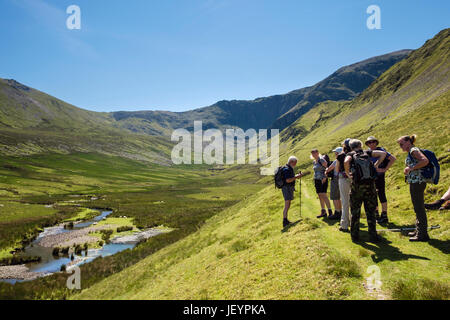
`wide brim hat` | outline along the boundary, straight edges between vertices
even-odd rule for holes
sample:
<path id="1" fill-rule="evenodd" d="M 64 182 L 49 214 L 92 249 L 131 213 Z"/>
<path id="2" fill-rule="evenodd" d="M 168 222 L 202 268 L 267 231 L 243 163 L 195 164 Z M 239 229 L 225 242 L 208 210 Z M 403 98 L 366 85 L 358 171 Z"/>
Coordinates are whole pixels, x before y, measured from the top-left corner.
<path id="1" fill-rule="evenodd" d="M 378 138 L 377 140 L 374 136 L 371 136 L 367 138 L 366 142 L 365 143 L 367 147 L 369 143 L 369 142 L 374 141 L 378 144 L 377 145 L 379 144 Z"/>

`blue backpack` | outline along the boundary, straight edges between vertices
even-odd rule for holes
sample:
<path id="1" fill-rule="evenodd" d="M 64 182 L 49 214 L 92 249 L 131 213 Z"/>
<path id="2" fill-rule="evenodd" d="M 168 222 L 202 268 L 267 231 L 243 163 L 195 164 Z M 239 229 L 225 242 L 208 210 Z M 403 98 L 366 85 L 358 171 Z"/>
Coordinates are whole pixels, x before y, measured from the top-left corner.
<path id="1" fill-rule="evenodd" d="M 421 174 L 424 179 L 431 182 L 436 185 L 439 183 L 440 175 L 440 165 L 435 153 L 429 150 L 424 149 L 420 149 L 421 152 L 426 156 L 429 161 L 429 164 L 425 167 L 421 169 L 420 170 Z M 408 157 L 412 158 L 411 154 L 409 152 Z"/>

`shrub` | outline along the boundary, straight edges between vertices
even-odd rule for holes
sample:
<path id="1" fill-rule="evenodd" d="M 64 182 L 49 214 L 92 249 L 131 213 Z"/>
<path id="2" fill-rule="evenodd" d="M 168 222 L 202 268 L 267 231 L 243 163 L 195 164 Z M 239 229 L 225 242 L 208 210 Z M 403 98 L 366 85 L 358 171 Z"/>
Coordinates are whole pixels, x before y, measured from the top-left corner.
<path id="1" fill-rule="evenodd" d="M 400 280 L 395 283 L 392 290 L 392 298 L 400 300 L 448 300 L 450 296 L 450 286 L 445 283 L 433 280 L 425 279 L 416 279 L 412 280 Z"/>
<path id="2" fill-rule="evenodd" d="M 133 230 L 133 227 L 131 226 L 122 226 L 117 228 L 117 233 L 119 233 Z"/>
<path id="3" fill-rule="evenodd" d="M 54 249 L 53 247 L 52 255 L 55 256 L 59 256 L 60 250 L 60 248 L 59 247 L 55 247 Z"/>
<path id="4" fill-rule="evenodd" d="M 11 257 L 3 259 L 0 260 L 0 265 L 7 265 L 5 266 L 12 265 L 18 265 L 35 262 L 39 262 L 41 261 L 41 257 L 38 256 L 26 257 L 12 256 L 14 257 Z"/>
<path id="5" fill-rule="evenodd" d="M 327 258 L 327 262 L 329 271 L 333 274 L 339 277 L 352 277 L 357 278 L 361 277 L 361 270 L 356 262 L 348 258 L 341 256 L 336 255 L 332 255 Z"/>
<path id="6" fill-rule="evenodd" d="M 79 244 L 77 244 L 74 249 L 75 254 L 79 255 L 83 251 L 83 247 Z"/>

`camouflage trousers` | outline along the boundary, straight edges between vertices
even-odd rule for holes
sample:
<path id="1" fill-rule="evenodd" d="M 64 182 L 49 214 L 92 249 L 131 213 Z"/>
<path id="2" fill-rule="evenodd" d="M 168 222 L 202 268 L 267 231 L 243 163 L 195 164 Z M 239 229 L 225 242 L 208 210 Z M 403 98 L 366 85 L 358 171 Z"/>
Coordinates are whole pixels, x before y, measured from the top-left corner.
<path id="1" fill-rule="evenodd" d="M 377 194 L 375 184 L 371 183 L 372 184 L 364 184 L 358 185 L 352 184 L 350 196 L 351 218 L 351 235 L 355 238 L 359 237 L 359 229 L 361 212 L 361 208 L 363 204 L 366 213 L 369 232 L 370 235 L 376 235 L 376 223 L 375 212 L 377 205 Z"/>

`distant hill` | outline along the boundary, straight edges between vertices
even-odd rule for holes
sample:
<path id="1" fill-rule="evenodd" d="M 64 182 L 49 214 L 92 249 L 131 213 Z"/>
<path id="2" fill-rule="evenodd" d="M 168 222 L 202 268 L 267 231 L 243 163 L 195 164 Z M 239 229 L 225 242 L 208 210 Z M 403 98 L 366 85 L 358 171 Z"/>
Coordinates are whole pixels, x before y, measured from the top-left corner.
<path id="1" fill-rule="evenodd" d="M 179 128 L 193 129 L 194 120 L 202 120 L 205 128 L 220 128 L 239 127 L 244 129 L 253 128 L 285 128 L 319 102 L 327 100 L 344 100 L 353 98 L 366 88 L 383 72 L 410 54 L 411 50 L 403 50 L 373 58 L 342 68 L 314 86 L 296 90 L 286 94 L 256 99 L 252 101 L 221 101 L 211 106 L 180 113 L 161 111 L 147 111 L 102 113 L 89 111 L 79 108 L 11 79 L 0 79 L 0 152 L 9 155 L 22 155 L 49 152 L 97 152 L 116 155 L 138 159 L 169 163 L 169 158 L 171 142 L 167 139 L 173 130 Z"/>
<path id="2" fill-rule="evenodd" d="M 281 130 L 287 127 L 316 104 L 328 100 L 351 100 L 365 89 L 379 76 L 393 65 L 410 55 L 411 50 L 402 50 L 380 56 L 374 57 L 340 69 L 316 85 L 287 93 L 248 101 L 244 100 L 221 101 L 211 106 L 179 113 L 160 111 L 116 112 L 111 114 L 116 121 L 115 125 L 136 132 L 143 132 L 149 134 L 156 134 L 169 135 L 172 130 L 178 128 L 192 129 L 194 120 L 202 120 L 205 128 L 238 127 L 244 129 L 253 128 L 257 129 L 266 128 L 276 128 Z"/>
<path id="3" fill-rule="evenodd" d="M 125 130 L 113 127 L 114 121 L 109 114 L 88 111 L 73 106 L 58 99 L 13 80 L 0 79 L 0 155 L 24 155 L 48 152 L 64 153 L 81 152 L 95 152 L 161 163 L 170 163 L 169 158 L 171 142 L 165 138 L 146 135 L 133 134 Z"/>

